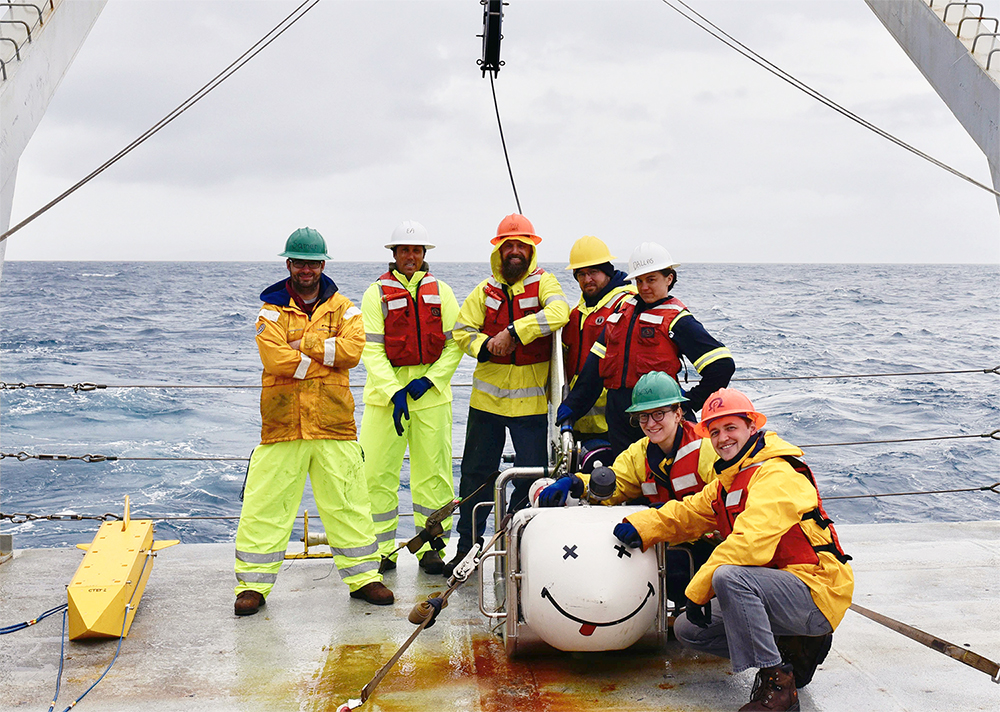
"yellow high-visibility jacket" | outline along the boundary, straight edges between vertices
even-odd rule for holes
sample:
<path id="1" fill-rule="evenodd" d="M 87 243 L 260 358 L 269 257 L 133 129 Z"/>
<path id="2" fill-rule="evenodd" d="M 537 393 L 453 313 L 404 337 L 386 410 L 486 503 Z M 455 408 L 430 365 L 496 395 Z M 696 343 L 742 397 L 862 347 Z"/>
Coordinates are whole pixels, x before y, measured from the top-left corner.
<path id="1" fill-rule="evenodd" d="M 474 372 L 470 407 L 507 417 L 518 417 L 548 413 L 547 388 L 549 360 L 535 364 L 521 365 L 479 362 Z M 551 335 L 568 321 L 569 305 L 555 276 L 545 271 L 539 282 L 539 300 L 543 308 L 537 313 L 522 317 L 514 322 L 514 328 L 520 343 L 528 344 L 539 338 Z M 489 280 L 484 280 L 471 292 L 462 305 L 453 333 L 454 338 L 461 350 L 476 359 L 489 336 L 481 331 L 486 313 L 484 288 Z M 501 273 L 500 243 L 494 247 L 490 259 L 494 279 L 505 287 L 511 297 L 515 298 L 526 290 L 522 280 L 510 286 L 503 279 Z M 529 240 L 524 239 L 533 249 L 526 276 L 537 270 L 537 251 Z"/>
<path id="2" fill-rule="evenodd" d="M 646 479 L 647 451 L 649 444 L 649 437 L 643 437 L 617 456 L 611 467 L 616 476 L 616 490 L 611 497 L 600 503 L 606 505 L 615 505 L 643 497 L 642 486 Z M 698 475 L 702 481 L 707 483 L 717 478 L 713 465 L 718 458 L 708 438 L 702 438 L 698 461 Z M 669 475 L 669 468 L 673 461 L 664 459 L 659 464 L 660 475 Z M 578 473 L 589 491 L 590 474 Z"/>
<path id="3" fill-rule="evenodd" d="M 322 274 L 319 301 L 311 316 L 299 309 L 285 288 L 285 279 L 262 291 L 261 298 L 264 303 L 258 315 L 256 340 L 263 366 L 261 400 L 262 444 L 303 439 L 356 440 L 354 401 L 349 388 L 349 370 L 359 363 L 365 340 L 361 311 L 339 292 L 331 279 Z M 297 348 L 289 345 L 298 340 Z"/>
<path id="4" fill-rule="evenodd" d="M 362 355 L 367 375 L 362 401 L 367 405 L 387 406 L 396 392 L 405 387 L 414 379 L 428 377 L 434 386 L 418 400 L 409 399 L 408 407 L 412 412 L 452 401 L 451 380 L 462 355 L 451 333 L 459 314 L 459 306 L 450 286 L 438 279 L 437 283 L 441 302 L 442 327 L 447 339 L 442 353 L 434 363 L 394 367 L 387 357 L 384 344 L 385 321 L 382 309 L 382 297 L 380 283 L 376 281 L 366 291 L 362 300 L 362 312 L 366 338 L 366 342 Z M 415 299 L 417 287 L 428 272 L 418 270 L 410 280 L 390 266 L 395 277 L 406 288 Z"/>
<path id="5" fill-rule="evenodd" d="M 688 585 L 685 593 L 694 603 L 703 604 L 713 597 L 712 576 L 721 565 L 765 566 L 773 559 L 780 538 L 793 526 L 799 525 L 812 546 L 832 543 L 831 533 L 811 519 L 802 520 L 803 515 L 815 509 L 818 503 L 817 490 L 805 476 L 795 471 L 783 456 L 802 457 L 802 450 L 786 442 L 773 432 L 765 432 L 765 445 L 760 451 L 747 453 L 742 460 L 719 473 L 719 478 L 707 484 L 702 491 L 683 500 L 668 502 L 658 509 L 649 509 L 629 516 L 627 520 L 633 524 L 642 538 L 644 549 L 658 542 L 679 542 L 688 541 L 716 528 L 716 519 L 712 507 L 721 486 L 728 490 L 739 471 L 756 464 L 762 464 L 748 482 L 746 506 L 736 519 L 732 533 L 719 544 Z M 819 564 L 791 564 L 783 568 L 802 580 L 809 588 L 814 602 L 835 629 L 850 606 L 854 585 L 853 572 L 849 565 L 841 562 L 831 552 L 817 552 Z"/>

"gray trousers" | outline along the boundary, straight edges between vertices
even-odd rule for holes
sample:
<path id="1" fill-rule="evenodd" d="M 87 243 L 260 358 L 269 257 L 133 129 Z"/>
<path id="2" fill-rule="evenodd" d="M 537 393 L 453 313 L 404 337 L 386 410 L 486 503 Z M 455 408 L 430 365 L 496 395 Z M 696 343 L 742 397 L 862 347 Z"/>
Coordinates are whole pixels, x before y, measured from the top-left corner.
<path id="1" fill-rule="evenodd" d="M 686 646 L 730 659 L 734 674 L 752 668 L 764 668 L 780 665 L 781 658 L 774 640 L 775 636 L 818 636 L 832 632 L 832 627 L 813 601 L 808 587 L 792 573 L 778 569 L 726 565 L 718 567 L 711 581 L 717 597 L 713 600 L 712 622 L 706 630 L 693 625 L 684 617 L 679 617 L 674 624 L 674 634 Z"/>

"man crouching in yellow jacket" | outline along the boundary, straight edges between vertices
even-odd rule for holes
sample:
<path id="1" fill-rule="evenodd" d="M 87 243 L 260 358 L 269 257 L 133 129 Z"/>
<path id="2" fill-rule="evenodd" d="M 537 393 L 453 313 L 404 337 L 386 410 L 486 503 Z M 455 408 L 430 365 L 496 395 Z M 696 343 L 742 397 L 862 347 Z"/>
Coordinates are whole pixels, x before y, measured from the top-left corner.
<path id="1" fill-rule="evenodd" d="M 312 228 L 301 228 L 288 237 L 283 254 L 290 277 L 263 290 L 256 328 L 256 341 L 263 367 L 261 399 L 262 440 L 251 456 L 236 539 L 236 616 L 253 615 L 262 607 L 278 576 L 308 474 L 339 575 L 350 590 L 350 596 L 377 605 L 391 605 L 395 597 L 383 583 L 361 451 L 357 440 L 353 398 L 349 389 L 348 371 L 359 363 L 365 341 L 362 314 L 323 272 L 327 256 L 325 239 Z"/>
<path id="2" fill-rule="evenodd" d="M 850 605 L 855 580 L 831 522 L 826 516 L 812 473 L 802 460 L 802 450 L 761 429 L 767 420 L 742 392 L 727 388 L 714 392 L 704 404 L 699 430 L 710 439 L 720 459 L 714 466 L 719 477 L 693 496 L 628 516 L 613 532 L 624 544 L 645 549 L 657 543 L 686 541 L 716 529 L 724 538 L 687 586 L 687 620 L 677 619 L 673 632 L 685 645 L 731 659 L 734 673 L 759 667 L 750 702 L 739 710 L 799 710 L 797 688 L 806 685 L 829 650 L 833 632 Z M 712 597 L 718 603 L 713 616 Z"/>

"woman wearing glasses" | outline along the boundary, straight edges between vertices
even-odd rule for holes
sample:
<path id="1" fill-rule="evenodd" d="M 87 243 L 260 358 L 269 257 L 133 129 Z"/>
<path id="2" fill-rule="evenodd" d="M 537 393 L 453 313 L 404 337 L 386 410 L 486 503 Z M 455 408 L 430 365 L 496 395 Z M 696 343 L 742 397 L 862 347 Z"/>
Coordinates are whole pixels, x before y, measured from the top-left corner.
<path id="1" fill-rule="evenodd" d="M 666 373 L 655 371 L 641 377 L 632 391 L 632 404 L 626 411 L 645 435 L 618 456 L 611 467 L 616 477 L 616 487 L 613 494 L 601 502 L 607 505 L 624 503 L 661 505 L 665 502 L 682 499 L 702 490 L 706 483 L 716 478 L 713 466 L 718 457 L 709 440 L 697 434 L 695 425 L 684 418 L 682 404 L 689 400 L 683 396 L 677 382 Z M 565 503 L 568 493 L 580 498 L 587 491 L 590 476 L 582 473 L 565 477 L 550 485 L 538 495 L 539 506 L 560 506 Z M 668 599 L 680 603 L 685 600 L 683 592 L 689 580 L 687 554 L 671 551 L 668 555 Z M 716 543 L 710 539 L 701 539 L 688 545 L 696 570 L 706 561 Z"/>

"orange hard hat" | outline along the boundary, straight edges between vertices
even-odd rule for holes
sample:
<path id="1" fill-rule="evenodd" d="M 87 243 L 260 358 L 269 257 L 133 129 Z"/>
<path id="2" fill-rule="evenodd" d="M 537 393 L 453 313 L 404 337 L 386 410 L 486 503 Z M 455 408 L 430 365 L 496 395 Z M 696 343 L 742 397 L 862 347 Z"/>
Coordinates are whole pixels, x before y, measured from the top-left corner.
<path id="1" fill-rule="evenodd" d="M 497 233 L 495 237 L 491 239 L 491 244 L 496 245 L 503 241 L 506 237 L 514 237 L 521 236 L 529 238 L 536 246 L 541 242 L 541 238 L 535 234 L 533 225 L 526 217 L 518 213 L 514 213 L 507 216 L 502 220 L 497 229 Z"/>
<path id="2" fill-rule="evenodd" d="M 765 415 L 755 410 L 753 404 L 747 396 L 738 390 L 730 388 L 724 388 L 718 390 L 708 397 L 701 410 L 702 416 L 701 422 L 695 426 L 696 433 L 701 437 L 708 437 L 707 425 L 713 420 L 726 416 L 741 416 L 749 418 L 757 429 L 761 429 L 767 420 Z"/>

